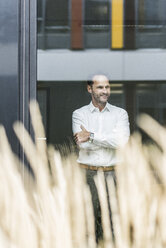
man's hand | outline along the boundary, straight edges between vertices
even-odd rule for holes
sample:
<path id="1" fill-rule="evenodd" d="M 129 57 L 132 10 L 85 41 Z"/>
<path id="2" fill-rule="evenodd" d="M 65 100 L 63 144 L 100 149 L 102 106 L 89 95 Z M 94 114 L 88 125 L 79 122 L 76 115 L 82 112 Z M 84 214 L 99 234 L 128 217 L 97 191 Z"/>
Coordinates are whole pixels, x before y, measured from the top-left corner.
<path id="1" fill-rule="evenodd" d="M 75 140 L 77 144 L 79 144 L 85 142 L 89 140 L 90 132 L 88 132 L 81 124 L 81 127 L 82 131 L 75 134 L 74 137 Z"/>

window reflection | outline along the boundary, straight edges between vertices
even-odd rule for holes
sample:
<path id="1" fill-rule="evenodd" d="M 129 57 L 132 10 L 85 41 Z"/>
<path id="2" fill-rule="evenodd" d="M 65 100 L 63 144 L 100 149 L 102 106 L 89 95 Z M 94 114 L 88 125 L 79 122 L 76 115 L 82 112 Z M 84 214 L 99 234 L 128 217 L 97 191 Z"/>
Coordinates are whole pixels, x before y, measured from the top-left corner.
<path id="1" fill-rule="evenodd" d="M 85 3 L 85 25 L 109 25 L 109 15 L 110 17 L 109 8 L 109 1 L 104 1 L 90 0 L 86 0 Z"/>
<path id="2" fill-rule="evenodd" d="M 47 0 L 46 15 L 46 26 L 63 26 L 68 25 L 68 0 Z"/>
<path id="3" fill-rule="evenodd" d="M 71 49 L 71 44 L 70 42 L 72 34 L 71 23 L 75 17 L 72 11 L 72 0 L 37 0 L 38 6 L 38 46 L 40 49 L 65 48 Z M 135 33 L 134 35 L 136 43 L 135 48 L 166 48 L 166 0 L 134 0 L 135 11 L 133 14 L 133 18 L 134 26 L 129 27 L 129 30 L 134 28 Z M 81 10 L 80 19 L 78 25 L 84 29 L 83 37 L 84 41 L 84 48 L 110 48 L 111 32 L 111 7 L 112 1 L 108 0 L 83 0 L 78 4 Z M 124 0 L 123 13 L 125 13 L 125 7 L 129 9 L 129 7 Z M 127 16 L 124 16 L 124 23 L 127 18 Z"/>
<path id="4" fill-rule="evenodd" d="M 137 5 L 136 6 L 136 10 L 138 9 L 138 14 L 137 11 L 136 11 L 138 18 L 137 22 L 136 23 L 136 47 L 139 48 L 165 48 L 166 46 L 166 14 L 165 16 L 166 8 L 166 1 L 164 0 L 139 0 Z"/>
<path id="5" fill-rule="evenodd" d="M 137 114 L 144 113 L 146 113 L 150 115 L 161 123 L 161 124 L 166 125 L 166 117 L 165 113 L 166 107 L 166 85 L 164 84 L 156 83 L 152 84 L 148 84 L 144 83 L 146 84 L 139 84 L 138 83 L 136 92 L 137 100 Z"/>
<path id="6" fill-rule="evenodd" d="M 110 2 L 107 0 L 103 1 L 99 0 L 86 0 L 85 3 L 85 47 L 88 48 L 109 48 L 110 46 Z"/>
<path id="7" fill-rule="evenodd" d="M 39 82 L 38 85 L 38 95 L 37 95 L 40 108 L 43 118 L 48 143 L 54 144 L 55 146 L 65 144 L 63 143 L 69 144 L 71 141 L 73 136 L 72 131 L 72 125 L 71 120 L 72 112 L 76 109 L 90 103 L 91 99 L 86 89 L 86 82 L 73 82 L 67 81 L 69 82 Z M 111 84 L 111 96 L 109 102 L 117 106 L 122 107 L 124 106 L 124 99 L 123 84 Z"/>
<path id="8" fill-rule="evenodd" d="M 38 0 L 38 48 L 41 49 L 51 49 L 55 48 L 59 49 L 64 48 L 70 48 L 70 34 L 69 29 L 70 31 L 69 22 L 69 1 L 67 0 Z"/>

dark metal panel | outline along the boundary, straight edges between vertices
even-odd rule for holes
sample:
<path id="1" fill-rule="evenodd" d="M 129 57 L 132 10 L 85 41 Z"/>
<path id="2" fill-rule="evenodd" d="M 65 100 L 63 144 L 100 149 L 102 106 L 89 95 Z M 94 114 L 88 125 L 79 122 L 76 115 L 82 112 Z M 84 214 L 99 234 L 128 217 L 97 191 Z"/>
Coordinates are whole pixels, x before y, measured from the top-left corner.
<path id="1" fill-rule="evenodd" d="M 18 8 L 19 4 L 18 5 L 18 0 L 1 0 L 0 3 L 0 123 L 4 125 L 10 142 L 14 151 L 18 153 L 18 143 L 14 134 L 12 127 L 13 123 L 19 118 L 19 99 L 18 94 L 19 90 L 18 67 L 18 34 L 19 30 L 18 21 L 18 16 L 19 12 Z"/>
<path id="2" fill-rule="evenodd" d="M 20 2 L 20 28 L 19 45 L 20 43 L 19 50 L 19 66 L 20 86 L 20 107 L 19 111 L 20 115 L 20 120 L 24 123 L 25 127 L 29 130 L 29 125 L 30 127 L 29 120 L 29 113 L 28 109 L 29 99 L 29 53 L 29 37 L 30 27 L 28 23 L 29 21 L 29 0 L 23 0 L 21 1 Z"/>
<path id="3" fill-rule="evenodd" d="M 136 126 L 136 115 L 135 117 L 136 109 L 136 84 L 132 83 L 134 82 L 129 82 L 128 84 L 128 82 L 124 84 L 125 98 L 125 108 L 127 111 L 129 116 L 130 128 L 131 133 L 133 133 L 136 127 L 135 124 Z"/>
<path id="4" fill-rule="evenodd" d="M 125 0 L 125 11 L 124 16 L 125 20 L 124 22 L 125 40 L 125 49 L 135 49 L 135 25 L 136 21 L 135 14 L 135 0 Z"/>
<path id="5" fill-rule="evenodd" d="M 46 49 L 46 36 L 45 31 L 46 17 L 46 0 L 42 0 L 42 24 L 41 22 L 42 26 L 41 28 L 42 30 L 42 49 Z"/>
<path id="6" fill-rule="evenodd" d="M 36 99 L 36 92 L 37 86 L 36 88 L 37 76 L 37 20 L 37 1 L 35 0 L 31 0 L 30 3 L 30 40 L 30 44 L 29 48 L 30 52 L 30 69 L 29 74 L 30 72 L 30 99 Z"/>
<path id="7" fill-rule="evenodd" d="M 29 36 L 30 40 L 29 51 L 30 56 L 29 65 L 29 88 L 30 86 L 29 95 L 29 100 L 36 99 L 37 97 L 37 0 L 31 0 L 30 3 L 30 12 L 29 19 L 30 31 Z M 33 137 L 33 132 L 31 124 L 30 125 L 30 132 Z"/>
<path id="8" fill-rule="evenodd" d="M 36 49 L 36 1 L 34 0 L 23 0 L 21 1 L 20 2 L 20 38 L 19 42 L 20 44 L 19 49 L 20 47 L 19 54 L 19 64 L 20 86 L 20 118 L 23 122 L 27 129 L 30 130 L 30 121 L 28 107 L 29 109 L 29 103 L 30 99 L 36 99 L 36 58 L 37 54 Z"/>
<path id="9" fill-rule="evenodd" d="M 36 47 L 36 21 L 37 15 L 36 0 L 20 0 L 20 25 L 19 48 L 19 66 L 20 88 L 20 104 L 19 109 L 20 119 L 23 123 L 26 128 L 31 134 L 33 137 L 33 132 L 30 121 L 29 107 L 29 103 L 31 99 L 36 99 L 36 65 L 37 57 L 36 59 L 37 54 Z M 25 156 L 21 148 L 20 150 L 20 156 L 22 160 L 26 163 Z"/>

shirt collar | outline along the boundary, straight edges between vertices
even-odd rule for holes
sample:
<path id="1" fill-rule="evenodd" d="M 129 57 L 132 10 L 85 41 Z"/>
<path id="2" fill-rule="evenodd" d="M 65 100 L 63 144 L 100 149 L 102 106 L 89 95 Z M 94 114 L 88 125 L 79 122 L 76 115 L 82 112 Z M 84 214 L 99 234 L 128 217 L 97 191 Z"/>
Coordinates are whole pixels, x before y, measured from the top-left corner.
<path id="1" fill-rule="evenodd" d="M 92 112 L 97 109 L 97 108 L 93 105 L 92 100 L 89 105 L 89 108 L 91 112 Z M 107 101 L 105 108 L 101 111 L 104 112 L 106 110 L 111 111 L 111 106 Z"/>

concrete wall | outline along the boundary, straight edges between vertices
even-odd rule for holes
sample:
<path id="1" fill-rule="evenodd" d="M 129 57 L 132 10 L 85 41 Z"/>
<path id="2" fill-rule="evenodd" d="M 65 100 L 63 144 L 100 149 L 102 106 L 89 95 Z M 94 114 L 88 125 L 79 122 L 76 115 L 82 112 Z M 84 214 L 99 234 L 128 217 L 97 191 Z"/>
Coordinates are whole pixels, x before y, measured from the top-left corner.
<path id="1" fill-rule="evenodd" d="M 37 76 L 39 81 L 77 81 L 87 80 L 94 73 L 106 73 L 111 80 L 134 80 L 132 81 L 141 80 L 166 80 L 166 49 L 143 49 L 132 51 L 113 51 L 106 49 L 93 49 L 81 51 L 77 51 L 65 50 L 38 50 L 38 74 Z"/>

